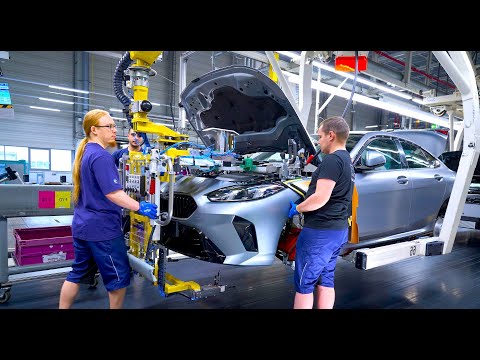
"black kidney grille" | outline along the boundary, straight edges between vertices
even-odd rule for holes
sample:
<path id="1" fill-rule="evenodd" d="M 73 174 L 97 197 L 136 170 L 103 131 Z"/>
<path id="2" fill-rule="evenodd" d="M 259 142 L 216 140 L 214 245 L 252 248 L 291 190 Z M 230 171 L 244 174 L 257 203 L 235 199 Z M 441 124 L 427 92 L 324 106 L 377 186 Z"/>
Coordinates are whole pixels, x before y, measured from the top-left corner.
<path id="1" fill-rule="evenodd" d="M 174 194 L 173 213 L 173 217 L 178 218 L 186 218 L 190 217 L 197 208 L 197 206 L 194 200 L 191 196 L 187 195 L 179 194 Z M 161 211 L 168 211 L 168 198 L 161 198 Z"/>

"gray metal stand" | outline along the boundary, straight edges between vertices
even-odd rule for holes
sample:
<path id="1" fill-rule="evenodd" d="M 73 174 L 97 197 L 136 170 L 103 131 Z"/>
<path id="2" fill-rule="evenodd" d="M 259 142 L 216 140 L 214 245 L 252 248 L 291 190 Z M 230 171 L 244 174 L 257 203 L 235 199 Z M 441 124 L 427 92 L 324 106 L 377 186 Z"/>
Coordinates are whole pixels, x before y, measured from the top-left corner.
<path id="1" fill-rule="evenodd" d="M 29 280 L 36 278 L 49 276 L 69 271 L 73 260 L 21 266 L 8 266 L 8 237 L 7 218 L 12 217 L 49 216 L 66 215 L 73 215 L 73 202 L 71 199 L 71 194 L 73 189 L 73 185 L 59 185 L 1 184 L 0 189 L 0 304 L 5 303 L 11 298 L 10 289 L 13 282 Z"/>

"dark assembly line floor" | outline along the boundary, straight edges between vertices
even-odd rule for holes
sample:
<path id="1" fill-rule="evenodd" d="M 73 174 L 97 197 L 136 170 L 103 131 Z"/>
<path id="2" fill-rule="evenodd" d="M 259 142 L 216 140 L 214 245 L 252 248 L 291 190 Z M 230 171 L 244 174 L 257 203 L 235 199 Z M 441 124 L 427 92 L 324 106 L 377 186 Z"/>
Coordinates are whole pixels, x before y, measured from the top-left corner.
<path id="1" fill-rule="evenodd" d="M 417 256 L 391 264 L 367 270 L 356 269 L 354 264 L 342 258 L 338 259 L 336 277 L 336 296 L 335 309 L 473 309 L 480 308 L 480 238 L 478 234 L 471 235 L 467 232 L 458 237 L 451 253 L 445 255 L 429 256 Z M 128 289 L 123 309 L 292 309 L 294 295 L 293 270 L 277 259 L 273 265 L 264 267 L 243 267 L 214 264 L 187 258 L 167 263 L 167 272 L 182 280 L 192 280 L 201 285 L 213 284 L 215 275 L 220 274 L 219 284 L 225 285 L 225 292 L 195 300 L 177 293 L 162 298 L 157 287 L 141 276 L 135 274 Z M 59 292 L 66 274 L 62 273 L 50 278 L 13 282 L 9 301 L 0 305 L 0 310 L 13 309 L 56 309 L 58 305 Z M 94 289 L 82 288 L 73 307 L 75 309 L 108 309 L 107 294 L 99 277 L 99 285 Z"/>

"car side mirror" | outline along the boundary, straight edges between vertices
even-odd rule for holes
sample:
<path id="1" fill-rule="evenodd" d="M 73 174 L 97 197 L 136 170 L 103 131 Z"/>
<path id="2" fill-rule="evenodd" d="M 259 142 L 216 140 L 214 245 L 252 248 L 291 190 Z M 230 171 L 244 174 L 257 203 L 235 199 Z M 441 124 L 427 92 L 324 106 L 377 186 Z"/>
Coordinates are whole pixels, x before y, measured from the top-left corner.
<path id="1" fill-rule="evenodd" d="M 437 159 L 434 161 L 434 168 L 436 168 L 440 167 L 441 163 L 441 161 Z"/>
<path id="2" fill-rule="evenodd" d="M 359 171 L 371 170 L 378 167 L 383 166 L 386 164 L 386 160 L 385 156 L 381 153 L 375 150 L 366 150 L 365 155 L 364 157 L 363 155 L 361 159 L 359 164 L 354 167 Z"/>

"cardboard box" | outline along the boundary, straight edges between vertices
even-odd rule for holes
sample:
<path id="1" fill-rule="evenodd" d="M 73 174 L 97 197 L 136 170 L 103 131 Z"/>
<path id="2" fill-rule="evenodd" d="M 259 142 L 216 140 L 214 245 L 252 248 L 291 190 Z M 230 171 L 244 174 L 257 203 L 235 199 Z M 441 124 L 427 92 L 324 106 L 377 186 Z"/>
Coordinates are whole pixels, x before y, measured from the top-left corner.
<path id="1" fill-rule="evenodd" d="M 52 227 L 30 228 L 14 229 L 15 245 L 15 249 L 14 256 L 18 265 L 25 265 L 46 263 L 69 260 L 74 258 L 73 240 L 72 235 L 71 226 L 56 226 Z"/>

